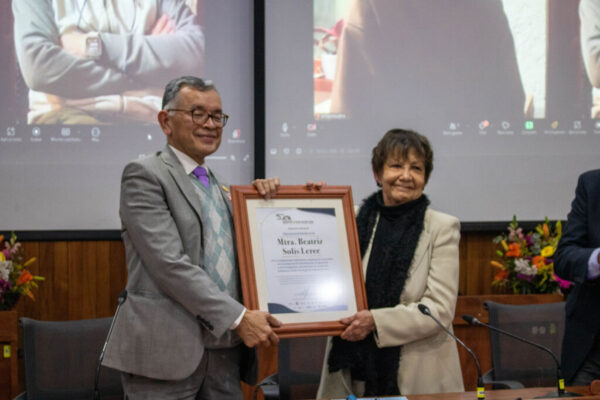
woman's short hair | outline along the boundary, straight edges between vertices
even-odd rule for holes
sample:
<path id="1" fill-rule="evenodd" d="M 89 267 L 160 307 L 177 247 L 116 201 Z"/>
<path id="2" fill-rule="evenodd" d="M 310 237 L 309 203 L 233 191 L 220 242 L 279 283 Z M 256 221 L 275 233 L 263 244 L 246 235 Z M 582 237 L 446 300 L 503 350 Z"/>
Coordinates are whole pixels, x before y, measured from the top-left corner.
<path id="1" fill-rule="evenodd" d="M 414 151 L 417 156 L 423 159 L 425 166 L 425 182 L 427 182 L 433 169 L 433 151 L 429 142 L 426 137 L 414 131 L 401 129 L 391 129 L 384 135 L 373 149 L 371 162 L 373 171 L 377 174 L 381 173 L 386 162 L 390 156 L 399 157 L 403 159 L 407 159 L 411 151 Z"/>

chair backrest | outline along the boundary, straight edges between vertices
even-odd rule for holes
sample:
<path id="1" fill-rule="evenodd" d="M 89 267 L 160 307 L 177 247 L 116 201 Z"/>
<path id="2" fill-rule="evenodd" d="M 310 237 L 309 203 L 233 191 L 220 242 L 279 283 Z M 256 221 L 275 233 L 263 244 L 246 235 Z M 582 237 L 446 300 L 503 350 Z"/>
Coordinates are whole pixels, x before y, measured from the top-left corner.
<path id="1" fill-rule="evenodd" d="M 284 339 L 280 340 L 278 347 L 278 365 L 279 395 L 280 400 L 310 398 L 316 398 L 317 391 L 326 347 L 327 337 L 308 337 L 306 338 L 300 338 Z"/>
<path id="2" fill-rule="evenodd" d="M 512 305 L 502 304 L 487 300 L 484 304 L 489 313 L 489 324 L 531 341 L 549 348 L 560 361 L 565 319 L 564 302 L 542 304 L 520 305 Z M 552 356 L 540 349 L 496 332 L 490 330 L 490 340 L 494 380 L 513 380 L 518 381 L 526 387 L 555 386 L 557 382 L 557 366 Z"/>
<path id="3" fill-rule="evenodd" d="M 40 321 L 27 318 L 20 318 L 20 322 L 23 329 L 23 349 L 25 370 L 26 398 L 30 400 L 44 399 L 45 400 L 92 399 L 97 365 L 101 351 L 109 329 L 112 318 L 108 318 L 68 321 Z M 122 390 L 119 372 L 111 369 L 102 367 L 100 372 L 99 387 L 99 393 L 102 399 L 117 397 L 122 397 Z"/>

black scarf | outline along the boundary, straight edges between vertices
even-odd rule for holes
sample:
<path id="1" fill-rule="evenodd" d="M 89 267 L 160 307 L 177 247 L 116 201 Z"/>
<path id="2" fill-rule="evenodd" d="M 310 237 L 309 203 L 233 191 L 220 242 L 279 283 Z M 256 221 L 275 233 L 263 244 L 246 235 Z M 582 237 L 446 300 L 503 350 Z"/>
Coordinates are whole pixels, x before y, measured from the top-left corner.
<path id="1" fill-rule="evenodd" d="M 364 201 L 357 217 L 357 225 L 360 249 L 363 256 L 368 247 L 378 214 L 379 220 L 374 237 L 367 270 L 366 283 L 367 300 L 370 309 L 392 307 L 398 304 L 424 223 L 424 217 L 429 201 L 425 195 L 407 203 L 397 206 L 388 207 L 383 204 L 382 192 L 378 191 Z M 386 395 L 400 395 L 397 383 L 397 377 L 401 346 L 378 348 L 371 332 L 363 341 L 353 342 L 345 341 L 338 337 L 334 337 L 328 360 L 329 371 L 334 372 L 343 368 L 350 368 L 353 380 L 365 381 L 365 396 Z"/>

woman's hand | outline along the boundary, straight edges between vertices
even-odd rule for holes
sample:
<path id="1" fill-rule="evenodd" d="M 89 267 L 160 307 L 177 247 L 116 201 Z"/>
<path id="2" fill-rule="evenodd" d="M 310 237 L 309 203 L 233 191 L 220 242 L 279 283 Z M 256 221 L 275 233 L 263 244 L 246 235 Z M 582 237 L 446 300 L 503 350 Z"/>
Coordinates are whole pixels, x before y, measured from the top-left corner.
<path id="1" fill-rule="evenodd" d="M 327 184 L 325 180 L 322 181 L 318 182 L 307 181 L 305 185 L 308 190 L 313 190 L 313 189 L 318 191 Z"/>
<path id="2" fill-rule="evenodd" d="M 350 317 L 344 318 L 339 321 L 347 327 L 341 335 L 342 339 L 353 342 L 362 340 L 371 332 L 376 328 L 372 314 L 369 310 L 362 310 Z"/>

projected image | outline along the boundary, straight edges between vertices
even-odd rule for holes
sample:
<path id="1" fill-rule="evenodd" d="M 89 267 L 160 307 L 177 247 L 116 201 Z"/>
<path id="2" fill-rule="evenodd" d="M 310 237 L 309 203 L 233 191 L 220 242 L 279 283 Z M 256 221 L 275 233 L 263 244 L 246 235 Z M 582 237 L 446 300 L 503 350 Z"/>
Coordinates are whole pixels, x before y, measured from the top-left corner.
<path id="1" fill-rule="evenodd" d="M 119 228 L 119 183 L 123 168 L 129 161 L 161 151 L 167 139 L 156 121 L 166 83 L 177 76 L 191 75 L 211 80 L 221 94 L 223 110 L 231 117 L 223 131 L 220 149 L 207 158 L 207 164 L 231 184 L 248 183 L 253 177 L 254 102 L 253 79 L 253 2 L 244 0 L 0 0 L 0 21 L 4 28 L 0 34 L 0 69 L 4 75 L 0 82 L 0 168 L 5 179 L 1 181 L 0 209 L 2 230 L 115 230 Z"/>
<path id="2" fill-rule="evenodd" d="M 204 35 L 196 15 L 198 9 L 197 0 L 166 0 L 161 2 L 126 0 L 99 1 L 95 0 L 60 0 L 40 2 L 36 0 L 14 0 L 13 4 L 14 24 L 14 43 L 21 74 L 29 90 L 27 120 L 28 124 L 66 124 L 93 125 L 115 123 L 154 123 L 159 110 L 164 83 L 176 75 L 203 75 Z"/>
<path id="3" fill-rule="evenodd" d="M 596 0 L 581 0 L 579 8 L 580 12 L 581 34 L 581 41 L 582 55 L 587 75 L 592 86 L 592 96 L 593 102 L 591 110 L 591 118 L 600 118 L 600 37 L 600 2 Z"/>
<path id="4" fill-rule="evenodd" d="M 351 118 L 374 108 L 389 110 L 395 105 L 390 102 L 397 97 L 409 99 L 409 107 L 405 102 L 399 112 L 405 115 L 443 113 L 451 120 L 464 120 L 473 115 L 489 118 L 530 117 L 543 118 L 545 113 L 546 17 L 546 0 L 522 2 L 512 0 L 498 1 L 422 2 L 383 0 L 362 1 L 352 0 L 314 0 L 314 111 L 317 118 L 328 119 L 327 114 Z"/>
<path id="5" fill-rule="evenodd" d="M 438 160 L 427 193 L 437 200 L 436 207 L 460 218 L 463 222 L 509 221 L 515 213 L 522 219 L 537 220 L 550 216 L 563 219 L 571 201 L 572 191 L 557 193 L 556 187 L 570 188 L 580 172 L 597 167 L 600 126 L 600 110 L 600 71 L 597 46 L 600 0 L 452 0 L 314 0 L 306 3 L 289 0 L 266 0 L 266 173 L 294 182 L 312 179 L 351 185 L 356 203 L 375 189 L 361 182 L 369 182 L 371 150 L 382 133 L 393 128 L 409 128 L 428 135 Z"/>

